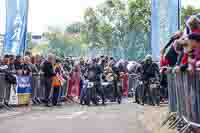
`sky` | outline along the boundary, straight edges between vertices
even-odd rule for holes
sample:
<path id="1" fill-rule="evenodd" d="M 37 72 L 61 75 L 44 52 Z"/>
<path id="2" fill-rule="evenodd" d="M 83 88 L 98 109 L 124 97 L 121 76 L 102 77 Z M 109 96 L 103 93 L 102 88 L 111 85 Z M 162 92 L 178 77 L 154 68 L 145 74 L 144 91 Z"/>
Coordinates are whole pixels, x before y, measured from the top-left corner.
<path id="1" fill-rule="evenodd" d="M 83 15 L 83 11 L 88 7 L 90 6 L 94 7 L 100 3 L 106 1 L 104 0 L 30 0 L 29 22 L 29 31 L 36 32 L 41 32 L 47 28 L 47 25 L 64 26 L 70 23 L 81 20 Z M 194 5 L 200 7 L 200 0 L 182 0 L 184 6 L 189 4 Z"/>
<path id="2" fill-rule="evenodd" d="M 47 30 L 48 25 L 51 25 L 59 27 L 66 26 L 66 25 L 77 21 L 81 21 L 82 19 L 83 14 L 84 10 L 88 7 L 94 7 L 99 4 L 105 1 L 106 0 L 29 0 L 29 14 L 28 27 L 28 31 L 30 31 L 36 34 L 41 33 L 46 30 Z M 0 26 L 2 28 L 5 22 L 1 20 L 5 20 L 5 9 L 1 8 L 1 4 L 2 6 L 6 0 L 0 0 Z M 198 7 L 200 7 L 200 0 L 182 0 L 182 2 L 184 6 L 188 5 L 192 5 Z M 0 28 L 0 33 L 3 30 L 5 29 Z"/>
<path id="3" fill-rule="evenodd" d="M 40 32 L 47 29 L 47 25 L 52 25 L 60 27 L 60 26 L 64 26 L 73 22 L 80 21 L 82 20 L 82 18 L 84 11 L 87 7 L 94 7 L 98 4 L 105 1 L 106 0 L 30 0 L 29 15 L 29 31 L 36 32 Z"/>
<path id="4" fill-rule="evenodd" d="M 200 7 L 200 0 L 182 0 L 182 5 L 184 6 L 191 5 L 198 8 Z"/>

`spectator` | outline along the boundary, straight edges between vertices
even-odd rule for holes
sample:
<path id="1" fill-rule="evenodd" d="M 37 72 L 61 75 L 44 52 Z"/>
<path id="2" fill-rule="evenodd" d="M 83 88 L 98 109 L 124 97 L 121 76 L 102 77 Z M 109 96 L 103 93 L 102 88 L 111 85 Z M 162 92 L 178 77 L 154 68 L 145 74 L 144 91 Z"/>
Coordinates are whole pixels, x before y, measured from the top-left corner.
<path id="1" fill-rule="evenodd" d="M 186 33 L 187 35 L 193 33 L 200 33 L 200 20 L 199 15 L 194 15 L 190 17 L 186 23 L 186 27 L 187 25 L 186 29 Z"/>
<path id="2" fill-rule="evenodd" d="M 18 70 L 22 70 L 23 67 L 22 63 L 23 65 L 23 60 L 21 56 L 16 56 L 16 58 L 14 62 L 15 70 L 17 71 Z"/>
<path id="3" fill-rule="evenodd" d="M 5 55 L 3 59 L 2 65 L 8 65 L 10 60 L 9 59 L 9 55 Z"/>
<path id="4" fill-rule="evenodd" d="M 37 73 L 38 72 L 37 68 L 33 63 L 32 65 L 31 60 L 29 56 L 25 56 L 24 59 L 24 69 L 28 71 L 29 75 L 31 73 Z"/>
<path id="5" fill-rule="evenodd" d="M 58 102 L 59 95 L 61 94 L 61 88 L 64 83 L 64 79 L 62 78 L 63 70 L 61 63 L 62 62 L 58 59 L 56 59 L 56 64 L 55 62 L 54 69 L 56 74 L 57 75 L 53 76 L 52 84 L 53 90 L 53 97 L 52 102 L 54 106 L 56 106 Z"/>
<path id="6" fill-rule="evenodd" d="M 161 58 L 160 65 L 163 66 L 167 66 L 169 65 L 171 67 L 175 66 L 177 62 L 177 60 L 179 53 L 176 49 L 176 43 L 177 45 L 176 40 L 177 40 L 181 38 L 183 34 L 182 32 L 177 32 L 170 40 L 167 44 L 161 51 Z M 168 47 L 169 49 L 167 52 Z"/>
<path id="7" fill-rule="evenodd" d="M 27 56 L 31 58 L 32 57 L 32 53 L 30 51 L 26 51 L 25 54 L 25 56 Z"/>
<path id="8" fill-rule="evenodd" d="M 36 55 L 35 58 L 35 64 L 37 68 L 38 71 L 41 71 L 41 62 L 42 64 L 40 55 Z"/>
<path id="9" fill-rule="evenodd" d="M 181 64 L 180 65 L 176 67 L 176 72 L 183 71 L 184 71 L 188 68 L 190 71 L 194 71 L 195 67 L 199 67 L 198 62 L 200 59 L 200 34 L 194 33 L 193 33 L 188 36 L 188 42 L 184 44 L 185 48 L 186 46 L 184 55 L 181 60 Z"/>
<path id="10" fill-rule="evenodd" d="M 0 68 L 2 72 L 5 72 L 5 83 L 0 84 L 6 89 L 5 98 L 4 104 L 7 105 L 8 105 L 9 100 L 10 98 L 11 84 L 15 84 L 16 82 L 16 80 L 14 76 L 12 75 L 10 65 L 10 59 L 8 55 L 5 55 L 2 63 Z"/>
<path id="11" fill-rule="evenodd" d="M 11 55 L 10 54 L 9 61 L 9 70 L 11 70 L 11 71 L 15 70 L 14 62 L 15 60 L 15 56 Z"/>
<path id="12" fill-rule="evenodd" d="M 183 40 L 179 41 L 181 40 L 177 41 L 177 48 L 180 52 L 179 56 L 178 57 L 175 69 L 176 72 L 185 71 L 188 65 L 188 53 L 187 49 L 183 49 L 188 46 L 188 42 L 185 40 Z"/>
<path id="13" fill-rule="evenodd" d="M 193 33 L 189 35 L 188 40 L 189 38 L 189 43 L 192 50 L 192 54 L 189 58 L 189 62 L 191 66 L 191 67 L 195 68 L 196 67 L 200 67 L 198 62 L 200 61 L 200 34 L 194 33 Z"/>
<path id="14" fill-rule="evenodd" d="M 54 62 L 55 58 L 54 60 L 54 56 L 53 54 L 49 54 L 46 61 L 43 63 L 44 80 L 45 84 L 45 94 L 46 106 L 51 106 L 49 105 L 50 103 L 50 98 L 49 100 L 50 96 L 51 89 L 52 85 L 51 87 L 52 83 L 52 78 L 57 74 L 55 74 L 53 66 Z"/>

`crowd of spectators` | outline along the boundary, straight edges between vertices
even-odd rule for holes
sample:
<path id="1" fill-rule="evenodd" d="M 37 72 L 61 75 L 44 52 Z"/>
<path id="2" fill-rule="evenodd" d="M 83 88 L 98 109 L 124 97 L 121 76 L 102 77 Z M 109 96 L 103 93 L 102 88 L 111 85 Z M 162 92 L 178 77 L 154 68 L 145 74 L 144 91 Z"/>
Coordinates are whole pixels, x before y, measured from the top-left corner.
<path id="1" fill-rule="evenodd" d="M 71 71 L 73 67 L 73 62 L 71 58 L 71 57 L 63 59 L 62 60 L 52 54 L 49 54 L 46 58 L 42 56 L 38 55 L 33 56 L 30 52 L 26 52 L 24 56 L 20 56 L 6 55 L 0 60 L 0 72 L 5 73 L 5 78 L 7 95 L 5 99 L 6 99 L 5 104 L 9 104 L 8 103 L 10 96 L 11 85 L 17 83 L 16 78 L 16 76 L 28 76 L 32 77 L 33 74 L 41 74 L 44 76 L 45 94 L 46 104 L 48 105 L 50 101 L 49 98 L 51 92 L 52 87 L 57 88 L 61 86 L 61 80 L 56 77 L 60 77 L 67 78 L 67 77 L 63 75 L 66 75 L 71 72 Z M 58 89 L 53 89 L 55 90 L 54 94 L 58 93 Z M 53 100 L 53 104 L 57 104 L 56 101 L 58 100 Z M 56 95 L 53 99 L 54 99 L 58 98 L 57 97 Z M 55 82 L 58 81 L 57 83 Z"/>
<path id="2" fill-rule="evenodd" d="M 162 68 L 164 66 L 175 67 L 175 72 L 179 72 L 189 70 L 187 71 L 193 72 L 198 68 L 200 67 L 200 14 L 197 15 L 194 15 L 189 18 L 186 23 L 186 28 L 184 32 L 179 31 L 172 37 L 167 45 L 162 49 L 161 54 L 161 61 L 160 63 Z"/>

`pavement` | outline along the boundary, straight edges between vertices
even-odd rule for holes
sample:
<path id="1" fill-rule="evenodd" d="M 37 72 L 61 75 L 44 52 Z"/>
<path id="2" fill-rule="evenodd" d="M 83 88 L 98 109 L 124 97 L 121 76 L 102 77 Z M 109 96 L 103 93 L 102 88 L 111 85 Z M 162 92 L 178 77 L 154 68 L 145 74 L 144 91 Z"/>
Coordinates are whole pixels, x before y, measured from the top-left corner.
<path id="1" fill-rule="evenodd" d="M 81 106 L 77 104 L 69 104 L 57 107 L 51 107 L 51 108 L 40 106 L 24 107 L 18 108 L 14 111 L 0 112 L 0 133 L 63 133 L 61 132 L 68 133 L 128 133 L 157 133 L 154 129 L 160 126 L 157 122 L 161 122 L 160 117 L 156 117 L 163 112 L 152 112 L 155 111 L 152 107 L 148 107 L 137 105 L 125 100 L 121 105 L 114 103 L 110 103 L 105 106 L 96 106 L 98 107 L 93 106 L 89 107 L 85 106 Z"/>
<path id="2" fill-rule="evenodd" d="M 158 107 L 146 106 L 145 107 L 144 115 L 140 115 L 139 119 L 140 119 L 143 124 L 144 126 L 145 124 L 146 129 L 152 132 L 153 133 L 174 133 L 177 131 L 169 129 L 167 125 L 167 123 L 165 126 L 161 126 L 163 121 L 167 118 L 168 114 L 168 105 L 166 104 L 160 104 L 162 105 Z"/>

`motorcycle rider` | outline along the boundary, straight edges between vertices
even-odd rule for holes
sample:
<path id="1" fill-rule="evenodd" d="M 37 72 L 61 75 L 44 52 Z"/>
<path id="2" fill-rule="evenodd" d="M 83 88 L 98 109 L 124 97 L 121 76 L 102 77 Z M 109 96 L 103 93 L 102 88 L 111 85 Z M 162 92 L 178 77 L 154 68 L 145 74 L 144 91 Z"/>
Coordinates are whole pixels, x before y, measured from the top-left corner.
<path id="1" fill-rule="evenodd" d="M 104 94 L 100 86 L 101 86 L 101 79 L 102 69 L 101 65 L 97 63 L 95 59 L 93 59 L 89 64 L 87 74 L 88 76 L 87 77 L 90 82 L 94 82 L 95 83 L 94 87 L 91 91 L 91 95 L 89 99 L 89 101 L 91 101 L 96 105 L 98 105 L 97 93 L 98 95 L 99 93 L 102 99 L 102 104 L 105 104 L 105 101 Z"/>
<path id="2" fill-rule="evenodd" d="M 112 67 L 111 67 L 108 65 L 107 65 L 104 70 L 101 81 L 102 81 L 103 84 L 103 82 L 107 83 L 107 85 L 103 85 L 101 86 L 104 91 L 104 92 L 106 96 L 106 98 L 110 99 L 111 101 L 113 98 L 113 90 L 114 92 L 113 83 L 114 77 L 112 69 Z"/>
<path id="3" fill-rule="evenodd" d="M 130 74 L 130 77 L 134 76 L 133 77 L 134 79 L 137 83 L 134 84 L 134 86 L 130 86 L 130 87 L 134 87 L 135 89 L 135 99 L 134 103 L 136 103 L 140 104 L 140 93 L 139 93 L 141 89 L 142 85 L 141 82 L 139 82 L 141 78 L 141 74 L 142 70 L 141 72 L 142 69 L 141 62 L 138 62 L 134 61 L 130 63 L 127 67 L 128 70 Z"/>
<path id="4" fill-rule="evenodd" d="M 149 100 L 150 104 L 154 105 L 155 97 L 153 95 L 153 91 L 152 93 L 150 89 L 151 79 L 156 79 L 156 81 L 159 81 L 159 68 L 157 64 L 153 62 L 152 57 L 151 55 L 147 55 L 142 63 L 141 62 L 142 68 L 142 72 L 141 79 L 144 85 L 144 87 L 142 99 L 142 105 L 144 105 L 144 104 L 147 100 L 147 95 L 149 96 Z"/>
<path id="5" fill-rule="evenodd" d="M 120 77 L 121 79 L 121 75 L 119 70 L 115 69 L 115 71 L 113 71 L 113 76 L 114 74 L 113 78 L 114 76 L 113 82 L 114 80 L 114 99 L 117 99 L 117 101 L 120 105 L 122 98 L 122 87 Z"/>
<path id="6" fill-rule="evenodd" d="M 113 62 L 112 67 L 114 78 L 114 98 L 118 100 L 118 103 L 121 103 L 123 90 L 122 87 L 122 83 L 121 79 L 124 71 L 123 62 L 122 60 L 122 62 L 118 61 L 119 62 Z"/>

